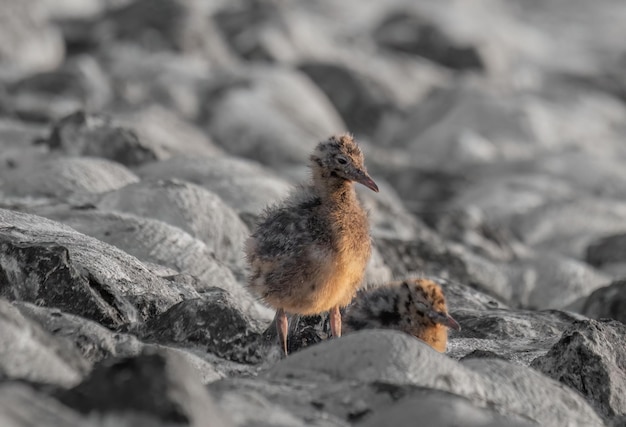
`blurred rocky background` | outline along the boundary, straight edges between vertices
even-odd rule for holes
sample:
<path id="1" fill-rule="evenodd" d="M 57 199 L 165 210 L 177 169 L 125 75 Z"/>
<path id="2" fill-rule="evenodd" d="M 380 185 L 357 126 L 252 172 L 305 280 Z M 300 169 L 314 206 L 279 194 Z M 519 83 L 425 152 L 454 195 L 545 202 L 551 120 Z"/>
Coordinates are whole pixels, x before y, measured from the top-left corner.
<path id="1" fill-rule="evenodd" d="M 626 44 L 626 3 L 620 0 L 419 0 L 0 0 L 0 426 L 409 426 L 419 420 L 422 426 L 626 426 Z M 293 354 L 283 360 L 268 328 L 272 313 L 246 291 L 242 246 L 259 212 L 307 176 L 307 155 L 320 139 L 349 130 L 361 141 L 370 171 L 382 191 L 360 193 L 370 212 L 375 247 L 365 287 L 414 274 L 441 278 L 451 312 L 464 328 L 451 336 L 447 354 L 439 354 L 412 337 L 387 331 L 368 331 L 321 343 L 327 332 L 323 317 L 299 319 L 290 338 Z"/>

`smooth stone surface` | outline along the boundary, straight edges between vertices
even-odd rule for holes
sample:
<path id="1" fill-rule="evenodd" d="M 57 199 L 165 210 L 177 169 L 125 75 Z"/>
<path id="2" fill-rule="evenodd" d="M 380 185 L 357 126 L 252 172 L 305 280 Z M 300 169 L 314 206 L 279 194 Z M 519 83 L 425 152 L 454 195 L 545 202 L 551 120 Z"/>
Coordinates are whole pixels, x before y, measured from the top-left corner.
<path id="1" fill-rule="evenodd" d="M 217 195 L 197 185 L 175 179 L 173 180 L 145 180 L 101 195 L 94 203 L 99 209 L 123 211 L 139 216 L 157 219 L 182 229 L 203 242 L 215 255 L 217 259 L 233 266 L 244 267 L 243 246 L 249 234 L 249 230 L 234 210 Z"/>
<path id="2" fill-rule="evenodd" d="M 121 164 L 103 159 L 82 157 L 78 158 L 50 157 L 47 159 L 18 165 L 16 169 L 9 171 L 5 176 L 0 190 L 15 196 L 48 197 L 66 197 L 73 194 L 90 193 L 100 193 L 113 190 L 138 181 L 138 177 Z"/>
<path id="3" fill-rule="evenodd" d="M 254 162 L 233 157 L 203 158 L 174 158 L 156 163 L 145 165 L 135 171 L 143 179 L 168 179 L 175 178 L 196 184 L 219 195 L 224 202 L 240 213 L 245 212 L 257 215 L 267 206 L 285 197 L 289 192 L 291 188 L 289 184 L 267 169 Z"/>

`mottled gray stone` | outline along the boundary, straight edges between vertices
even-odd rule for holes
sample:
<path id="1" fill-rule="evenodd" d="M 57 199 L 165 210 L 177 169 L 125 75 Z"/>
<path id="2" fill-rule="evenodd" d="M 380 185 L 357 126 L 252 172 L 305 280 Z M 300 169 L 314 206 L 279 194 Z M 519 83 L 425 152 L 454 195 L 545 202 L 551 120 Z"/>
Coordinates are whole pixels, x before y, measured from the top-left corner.
<path id="1" fill-rule="evenodd" d="M 586 298 L 581 309 L 581 313 L 591 318 L 596 319 L 609 318 L 614 319 L 626 324 L 626 280 L 618 280 L 613 282 L 609 285 L 598 289 Z"/>
<path id="2" fill-rule="evenodd" d="M 586 320 L 577 322 L 564 332 L 561 338 L 550 350 L 546 355 L 539 358 L 533 362 L 532 367 L 552 378 L 578 391 L 605 417 L 610 418 L 626 415 L 626 325 L 616 321 L 599 322 L 594 320 Z"/>
<path id="3" fill-rule="evenodd" d="M 285 197 L 289 192 L 291 187 L 288 183 L 260 165 L 251 161 L 228 156 L 223 157 L 199 159 L 200 158 L 174 158 L 156 163 L 145 165 L 135 171 L 142 179 L 167 179 L 176 178 L 196 184 L 219 195 L 224 202 L 240 213 L 245 212 L 257 215 L 267 206 Z"/>
<path id="4" fill-rule="evenodd" d="M 64 341 L 50 335 L 34 321 L 22 315 L 18 309 L 4 299 L 0 299 L 0 376 L 13 379 L 20 379 L 37 382 L 67 386 L 72 386 L 79 382 L 90 368 L 89 364 L 76 349 L 66 345 Z"/>
<path id="5" fill-rule="evenodd" d="M 41 217 L 0 209 L 0 295 L 12 300 L 20 300 L 58 308 L 64 311 L 94 320 L 110 328 L 144 320 L 165 310 L 185 298 L 192 298 L 199 296 L 194 289 L 182 286 L 173 288 L 169 282 L 153 274 L 137 259 L 114 247 L 80 233 L 71 228 Z"/>
<path id="6" fill-rule="evenodd" d="M 57 392 L 56 397 L 66 405 L 84 414 L 92 412 L 101 413 L 116 413 L 133 412 L 175 425 L 204 426 L 207 420 L 211 420 L 211 425 L 220 426 L 228 426 L 232 425 L 228 417 L 220 411 L 209 394 L 198 379 L 194 371 L 183 358 L 177 355 L 148 351 L 136 357 L 108 360 L 96 365 L 90 375 L 82 383 L 71 389 Z"/>

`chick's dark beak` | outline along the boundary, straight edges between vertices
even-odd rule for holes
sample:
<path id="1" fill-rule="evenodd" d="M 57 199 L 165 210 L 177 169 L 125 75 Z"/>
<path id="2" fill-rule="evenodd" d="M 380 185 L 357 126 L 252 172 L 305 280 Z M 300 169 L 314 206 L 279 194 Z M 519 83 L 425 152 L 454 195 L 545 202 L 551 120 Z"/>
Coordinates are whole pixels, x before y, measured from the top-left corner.
<path id="1" fill-rule="evenodd" d="M 431 311 L 428 315 L 434 323 L 438 323 L 458 331 L 461 330 L 461 327 L 457 321 L 451 316 L 447 313 L 434 311 Z"/>
<path id="2" fill-rule="evenodd" d="M 362 171 L 358 171 L 355 181 L 365 186 L 371 190 L 375 192 L 379 192 L 379 189 L 377 185 L 367 173 Z"/>

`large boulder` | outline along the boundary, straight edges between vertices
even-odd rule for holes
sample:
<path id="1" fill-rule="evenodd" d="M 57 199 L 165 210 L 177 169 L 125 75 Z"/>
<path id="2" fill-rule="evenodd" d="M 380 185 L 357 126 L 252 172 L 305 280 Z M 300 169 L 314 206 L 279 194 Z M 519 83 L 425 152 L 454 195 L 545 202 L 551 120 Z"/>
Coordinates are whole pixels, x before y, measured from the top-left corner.
<path id="1" fill-rule="evenodd" d="M 381 382 L 402 385 L 415 385 L 445 391 L 465 397 L 474 404 L 483 407 L 487 406 L 507 415 L 521 417 L 543 425 L 602 426 L 603 422 L 579 394 L 529 368 L 494 359 L 472 359 L 459 363 L 435 351 L 426 344 L 406 334 L 394 331 L 371 330 L 358 332 L 305 349 L 276 364 L 265 373 L 264 377 L 276 380 L 287 378 L 312 381 L 333 380 L 347 380 L 358 383 L 370 383 Z"/>
<path id="2" fill-rule="evenodd" d="M 200 119 L 201 124 L 206 128 L 217 144 L 232 154 L 253 159 L 264 164 L 277 167 L 308 163 L 308 156 L 318 142 L 327 139 L 330 135 L 347 131 L 346 127 L 330 102 L 318 88 L 303 74 L 283 68 L 258 67 L 253 69 L 241 76 L 228 75 L 214 82 L 215 87 L 209 90 L 205 102 L 205 113 Z"/>
<path id="3" fill-rule="evenodd" d="M 290 191 L 290 185 L 267 169 L 254 162 L 234 157 L 225 156 L 217 158 L 206 158 L 178 157 L 150 164 L 144 165 L 136 170 L 137 174 L 144 179 L 168 179 L 175 178 L 196 184 L 219 195 L 225 203 L 232 207 L 239 213 L 249 213 L 257 215 L 267 206 L 285 197 Z"/>
<path id="4" fill-rule="evenodd" d="M 199 295 L 191 286 L 180 283 L 176 286 L 166 280 L 151 273 L 139 260 L 112 246 L 78 232 L 71 228 L 38 216 L 0 209 L 0 295 L 11 300 L 27 301 L 50 307 L 57 307 L 66 312 L 92 319 L 107 327 L 117 327 L 127 323 L 139 322 L 164 311 L 185 298 L 195 298 Z"/>
<path id="5" fill-rule="evenodd" d="M 101 210 L 127 212 L 146 218 L 154 218 L 182 229 L 194 237 L 202 241 L 218 260 L 240 268 L 243 264 L 243 245 L 250 232 L 233 208 L 229 206 L 216 194 L 197 185 L 175 179 L 159 180 L 147 179 L 98 196 L 94 204 Z"/>

